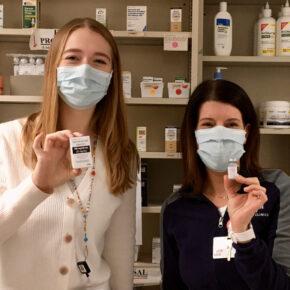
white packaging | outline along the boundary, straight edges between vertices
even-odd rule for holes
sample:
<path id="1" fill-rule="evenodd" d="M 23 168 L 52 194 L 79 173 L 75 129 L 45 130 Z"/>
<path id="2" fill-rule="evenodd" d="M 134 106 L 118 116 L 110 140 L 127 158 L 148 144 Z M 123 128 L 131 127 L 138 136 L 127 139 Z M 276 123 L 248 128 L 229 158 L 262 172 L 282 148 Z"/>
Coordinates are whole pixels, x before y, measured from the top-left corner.
<path id="1" fill-rule="evenodd" d="M 159 264 L 161 259 L 161 253 L 160 242 L 160 238 L 158 237 L 153 237 L 152 242 L 152 263 L 155 264 Z"/>
<path id="2" fill-rule="evenodd" d="M 155 79 L 151 76 L 143 76 L 142 78 L 142 82 L 153 82 L 153 79 Z"/>
<path id="3" fill-rule="evenodd" d="M 258 55 L 258 23 L 259 19 L 261 19 L 263 15 L 263 13 L 264 7 L 262 7 L 261 11 L 258 16 L 258 18 L 254 25 L 253 38 L 253 54 L 254 56 Z"/>
<path id="4" fill-rule="evenodd" d="M 182 9 L 178 8 L 171 8 L 170 11 L 170 31 L 173 32 L 181 32 L 182 30 Z"/>
<path id="5" fill-rule="evenodd" d="M 153 284 L 161 284 L 161 274 L 160 267 L 157 263 L 157 265 L 142 263 L 135 263 L 134 266 L 134 271 L 133 275 L 134 279 L 134 285 L 139 286 L 144 286 L 148 285 L 149 286 Z"/>
<path id="6" fill-rule="evenodd" d="M 146 146 L 147 132 L 147 128 L 143 126 L 144 127 L 137 127 L 136 130 L 136 146 L 138 151 L 142 152 L 146 152 Z"/>
<path id="7" fill-rule="evenodd" d="M 263 126 L 266 128 L 290 128 L 290 102 L 286 101 L 267 101 L 269 102 L 265 102 L 263 116 L 264 121 L 263 122 Z"/>
<path id="8" fill-rule="evenodd" d="M 157 97 L 161 98 L 163 95 L 163 86 L 164 86 L 163 82 L 142 82 L 140 83 L 141 91 L 141 97 Z"/>
<path id="9" fill-rule="evenodd" d="M 4 23 L 3 25 L 4 21 L 4 5 L 2 4 L 0 4 L 0 28 L 3 28 L 4 27 Z"/>
<path id="10" fill-rule="evenodd" d="M 228 170 L 228 179 L 233 180 L 234 180 L 238 172 L 238 164 L 236 159 L 230 159 L 228 165 L 227 172 Z"/>
<path id="11" fill-rule="evenodd" d="M 91 150 L 90 136 L 84 136 L 80 137 L 74 137 L 70 138 L 70 148 L 71 158 L 72 168 L 76 169 L 79 168 L 85 168 L 92 167 L 93 165 L 93 160 Z"/>
<path id="12" fill-rule="evenodd" d="M 123 91 L 124 97 L 129 98 L 131 98 L 131 93 L 132 83 L 131 72 L 129 71 L 124 71 L 123 70 L 122 75 Z"/>
<path id="13" fill-rule="evenodd" d="M 168 94 L 169 98 L 188 98 L 189 96 L 190 84 L 188 83 L 184 83 L 170 82 L 172 83 L 168 83 Z"/>
<path id="14" fill-rule="evenodd" d="M 232 19 L 231 15 L 227 12 L 227 2 L 220 2 L 220 12 L 217 13 L 214 20 L 214 47 L 215 55 L 220 56 L 228 56 L 231 54 L 232 46 Z"/>
<path id="15" fill-rule="evenodd" d="M 147 31 L 147 6 L 127 6 L 127 31 Z"/>
<path id="16" fill-rule="evenodd" d="M 276 55 L 281 56 L 289 56 L 290 54 L 290 9 L 288 0 L 287 0 L 285 5 L 286 6 L 282 8 L 282 15 L 277 21 L 277 25 L 276 44 Z"/>
<path id="17" fill-rule="evenodd" d="M 96 8 L 96 20 L 105 26 L 107 26 L 106 15 L 106 8 Z"/>
<path id="18" fill-rule="evenodd" d="M 275 56 L 276 34 L 276 21 L 272 16 L 271 18 L 272 12 L 272 11 L 269 7 L 269 5 L 267 1 L 265 9 L 263 9 L 263 16 L 259 19 L 258 24 L 258 29 L 257 38 L 258 36 L 257 45 L 257 55 L 260 56 Z"/>

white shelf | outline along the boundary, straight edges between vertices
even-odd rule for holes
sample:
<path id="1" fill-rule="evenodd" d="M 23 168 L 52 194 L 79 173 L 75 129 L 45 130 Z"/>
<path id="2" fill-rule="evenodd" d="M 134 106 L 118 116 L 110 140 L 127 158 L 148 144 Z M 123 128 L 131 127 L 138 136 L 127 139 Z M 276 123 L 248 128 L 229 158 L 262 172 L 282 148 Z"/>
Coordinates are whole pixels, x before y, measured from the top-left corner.
<path id="1" fill-rule="evenodd" d="M 150 205 L 148 206 L 142 207 L 142 213 L 146 213 L 150 214 L 152 213 L 156 214 L 157 212 L 157 214 L 161 212 L 161 205 Z"/>
<path id="2" fill-rule="evenodd" d="M 290 65 L 290 57 L 284 56 L 263 57 L 255 56 L 204 56 L 203 55 L 202 60 L 205 64 L 215 65 L 223 63 L 224 65 L 224 62 L 227 66 L 228 64 L 237 65 L 243 65 L 243 64 L 247 66 L 250 65 L 275 65 L 279 66 L 284 65 Z"/>
<path id="3" fill-rule="evenodd" d="M 268 128 L 260 128 L 260 134 L 266 135 L 269 134 L 286 135 L 290 134 L 290 129 L 284 129 Z"/>
<path id="4" fill-rule="evenodd" d="M 42 96 L 30 96 L 12 95 L 0 95 L 0 103 L 41 103 L 42 101 Z"/>
<path id="5" fill-rule="evenodd" d="M 115 38 L 164 38 L 164 36 L 172 35 L 177 35 L 183 37 L 191 38 L 192 33 L 190 32 L 181 32 L 159 31 L 122 31 L 110 30 L 110 31 Z M 1 28 L 0 31 L 0 35 L 7 36 L 11 36 L 18 37 L 29 36 L 33 33 L 33 29 L 28 29 L 6 28 Z"/>
<path id="6" fill-rule="evenodd" d="M 189 99 L 187 98 L 151 98 L 145 97 L 147 98 L 125 98 L 125 103 L 129 105 L 187 105 Z"/>
<path id="7" fill-rule="evenodd" d="M 142 158 L 147 159 L 181 159 L 181 153 L 177 153 L 161 152 L 139 152 L 139 156 Z"/>

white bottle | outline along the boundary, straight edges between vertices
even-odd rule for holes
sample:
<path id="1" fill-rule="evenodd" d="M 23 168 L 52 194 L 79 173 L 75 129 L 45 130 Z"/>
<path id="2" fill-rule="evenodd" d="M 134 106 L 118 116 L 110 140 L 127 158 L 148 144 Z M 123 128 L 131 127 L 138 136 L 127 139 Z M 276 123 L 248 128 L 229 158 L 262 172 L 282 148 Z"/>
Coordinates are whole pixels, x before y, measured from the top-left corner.
<path id="1" fill-rule="evenodd" d="M 258 18 L 254 25 L 254 29 L 253 36 L 254 34 L 253 41 L 253 54 L 254 56 L 258 55 L 258 40 L 257 36 L 258 34 L 258 21 L 262 18 L 263 14 L 264 7 L 263 6 L 258 16 Z"/>
<path id="2" fill-rule="evenodd" d="M 263 17 L 259 19 L 258 24 L 258 40 L 257 44 L 258 44 L 257 50 L 258 48 L 258 56 L 275 56 L 276 28 L 276 23 L 275 18 L 271 17 L 272 13 L 272 11 L 269 7 L 269 5 L 267 1 L 265 8 L 264 10 L 263 8 Z"/>
<path id="3" fill-rule="evenodd" d="M 277 32 L 276 39 L 277 37 L 276 46 L 276 55 L 281 56 L 289 56 L 290 54 L 290 9 L 288 0 L 287 0 L 285 5 L 282 10 L 282 16 L 278 18 L 277 25 Z"/>
<path id="4" fill-rule="evenodd" d="M 231 54 L 232 46 L 232 19 L 231 15 L 227 12 L 227 2 L 220 2 L 220 10 L 216 15 L 214 21 L 214 47 L 215 55 L 220 56 L 228 56 Z"/>

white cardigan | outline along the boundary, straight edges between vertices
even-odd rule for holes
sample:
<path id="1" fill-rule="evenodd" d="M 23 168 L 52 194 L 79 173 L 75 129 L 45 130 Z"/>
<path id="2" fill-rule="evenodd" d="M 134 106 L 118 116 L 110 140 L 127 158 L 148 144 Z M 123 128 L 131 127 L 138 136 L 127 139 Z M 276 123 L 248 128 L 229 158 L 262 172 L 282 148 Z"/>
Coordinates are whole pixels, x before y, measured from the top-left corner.
<path id="1" fill-rule="evenodd" d="M 53 194 L 49 195 L 42 192 L 32 182 L 32 171 L 24 165 L 20 148 L 20 139 L 23 121 L 15 120 L 0 125 L 0 290 L 64 290 L 69 289 L 128 290 L 133 288 L 133 267 L 135 235 L 135 222 L 136 188 L 132 188 L 122 195 L 116 196 L 110 193 L 106 181 L 106 173 L 101 145 L 99 141 L 96 151 L 96 174 L 93 186 L 93 194 L 91 200 L 91 205 L 87 221 L 87 227 L 89 255 L 87 261 L 91 270 L 89 278 L 79 272 L 76 263 L 83 260 L 84 247 L 83 238 L 84 234 L 82 219 L 79 206 L 67 183 L 56 188 Z M 88 197 L 90 181 L 90 170 L 88 170 L 78 188 L 81 199 L 85 205 Z"/>

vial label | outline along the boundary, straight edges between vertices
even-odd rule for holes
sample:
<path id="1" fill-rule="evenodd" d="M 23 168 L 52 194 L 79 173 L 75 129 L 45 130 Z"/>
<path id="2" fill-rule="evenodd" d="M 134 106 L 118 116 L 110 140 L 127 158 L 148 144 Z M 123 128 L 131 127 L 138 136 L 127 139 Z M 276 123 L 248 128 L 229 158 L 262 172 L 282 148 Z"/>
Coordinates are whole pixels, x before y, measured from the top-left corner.
<path id="1" fill-rule="evenodd" d="M 228 178 L 232 180 L 234 180 L 236 175 L 237 175 L 237 166 L 229 166 L 228 169 Z"/>

